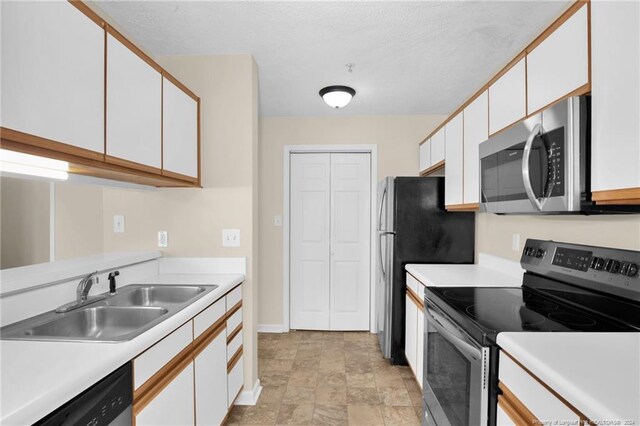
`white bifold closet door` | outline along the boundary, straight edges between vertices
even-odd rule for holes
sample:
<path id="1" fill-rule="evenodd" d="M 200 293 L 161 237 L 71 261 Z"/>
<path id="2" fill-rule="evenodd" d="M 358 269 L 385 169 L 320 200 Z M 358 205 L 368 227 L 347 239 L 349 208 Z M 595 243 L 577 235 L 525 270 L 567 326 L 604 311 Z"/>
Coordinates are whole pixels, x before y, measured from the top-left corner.
<path id="1" fill-rule="evenodd" d="M 290 324 L 292 329 L 333 330 L 369 330 L 370 246 L 370 218 L 371 174 L 370 153 L 301 153 L 291 155 L 290 213 Z"/>

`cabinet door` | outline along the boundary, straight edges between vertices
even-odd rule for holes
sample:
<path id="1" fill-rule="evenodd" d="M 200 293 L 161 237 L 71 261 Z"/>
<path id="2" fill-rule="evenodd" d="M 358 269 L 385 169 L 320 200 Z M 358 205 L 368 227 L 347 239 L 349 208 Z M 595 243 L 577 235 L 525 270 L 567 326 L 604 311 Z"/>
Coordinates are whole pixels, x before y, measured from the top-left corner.
<path id="1" fill-rule="evenodd" d="M 525 60 L 524 58 L 519 61 L 495 82 L 490 86 L 488 94 L 489 98 L 489 133 L 493 134 L 518 121 L 526 116 L 526 79 Z"/>
<path id="2" fill-rule="evenodd" d="M 463 176 L 464 172 L 463 145 L 463 113 L 460 113 L 446 124 L 446 141 L 445 194 L 445 205 L 454 205 L 463 203 Z"/>
<path id="3" fill-rule="evenodd" d="M 1 84 L 2 89 L 0 118 L 3 127 L 81 148 L 89 151 L 73 153 L 82 156 L 101 159 L 104 152 L 104 30 L 68 2 L 3 2 L 1 6 L 1 59 L 2 63 Z"/>
<path id="4" fill-rule="evenodd" d="M 195 370 L 196 414 L 196 423 L 199 425 L 217 425 L 221 424 L 227 413 L 227 354 L 226 333 L 224 327 L 215 338 L 194 359 Z"/>
<path id="5" fill-rule="evenodd" d="M 194 373 L 193 362 L 191 362 L 158 394 L 154 398 L 144 409 L 135 416 L 135 426 L 155 426 L 194 425 Z"/>
<path id="6" fill-rule="evenodd" d="M 161 145 L 162 113 L 162 77 L 159 72 L 109 33 L 107 39 L 107 129 L 106 152 L 109 156 L 157 169 L 161 168 L 162 149 Z"/>
<path id="7" fill-rule="evenodd" d="M 198 174 L 198 102 L 164 77 L 163 85 L 163 170 L 196 179 Z"/>
<path id="8" fill-rule="evenodd" d="M 416 337 L 417 337 L 416 344 L 416 378 L 420 387 L 423 387 L 424 359 L 424 324 L 425 319 L 424 312 L 420 309 L 416 307 L 417 319 L 416 326 L 417 324 Z"/>
<path id="9" fill-rule="evenodd" d="M 589 83 L 588 44 L 588 10 L 586 4 L 555 31 L 530 52 L 527 56 L 527 79 L 528 101 L 527 113 L 531 114 Z"/>
<path id="10" fill-rule="evenodd" d="M 417 308 L 411 299 L 408 294 L 405 298 L 406 312 L 405 342 L 405 354 L 408 363 L 415 375 L 416 371 L 417 354 L 416 352 L 417 336 Z"/>
<path id="11" fill-rule="evenodd" d="M 431 137 L 431 166 L 445 159 L 445 127 L 443 127 Z"/>
<path id="12" fill-rule="evenodd" d="M 464 113 L 464 203 L 480 203 L 479 145 L 488 139 L 488 92 L 484 91 L 481 95 L 465 108 Z"/>
<path id="13" fill-rule="evenodd" d="M 422 172 L 430 167 L 431 165 L 430 139 L 421 144 L 419 148 L 420 170 Z"/>
<path id="14" fill-rule="evenodd" d="M 640 60 L 638 54 L 640 46 L 640 2 L 611 2 L 599 0 L 591 2 L 592 80 L 592 175 L 591 187 L 593 191 L 611 190 L 627 188 L 637 188 L 640 192 L 640 127 L 637 122 L 640 115 Z"/>
<path id="15" fill-rule="evenodd" d="M 243 362 L 243 356 L 240 356 L 230 368 L 228 373 L 227 380 L 228 407 L 231 407 L 243 386 L 243 373 L 244 369 Z"/>

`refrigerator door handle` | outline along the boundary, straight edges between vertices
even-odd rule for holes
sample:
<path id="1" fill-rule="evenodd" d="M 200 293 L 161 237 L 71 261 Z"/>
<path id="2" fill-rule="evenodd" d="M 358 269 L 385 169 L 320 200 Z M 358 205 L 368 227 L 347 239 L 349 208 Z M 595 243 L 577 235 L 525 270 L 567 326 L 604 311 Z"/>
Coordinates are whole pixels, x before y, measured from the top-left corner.
<path id="1" fill-rule="evenodd" d="M 383 208 L 385 204 L 385 201 L 387 193 L 387 188 L 385 185 L 381 198 L 379 211 L 378 218 L 378 225 L 377 230 L 380 231 L 384 231 L 382 228 L 382 216 Z"/>

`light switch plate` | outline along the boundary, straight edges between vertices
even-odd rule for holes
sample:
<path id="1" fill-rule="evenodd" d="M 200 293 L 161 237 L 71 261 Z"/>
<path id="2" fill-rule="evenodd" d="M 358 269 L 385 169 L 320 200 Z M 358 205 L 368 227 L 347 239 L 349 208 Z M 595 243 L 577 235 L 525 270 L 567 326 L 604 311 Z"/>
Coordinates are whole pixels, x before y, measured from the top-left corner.
<path id="1" fill-rule="evenodd" d="M 116 233 L 124 233 L 125 220 L 124 215 L 114 215 L 113 218 L 113 232 Z"/>
<path id="2" fill-rule="evenodd" d="M 158 247 L 163 248 L 169 247 L 168 246 L 168 232 L 166 231 L 159 231 L 158 234 Z"/>
<path id="3" fill-rule="evenodd" d="M 240 247 L 240 229 L 223 229 L 222 234 L 222 243 L 223 247 Z"/>

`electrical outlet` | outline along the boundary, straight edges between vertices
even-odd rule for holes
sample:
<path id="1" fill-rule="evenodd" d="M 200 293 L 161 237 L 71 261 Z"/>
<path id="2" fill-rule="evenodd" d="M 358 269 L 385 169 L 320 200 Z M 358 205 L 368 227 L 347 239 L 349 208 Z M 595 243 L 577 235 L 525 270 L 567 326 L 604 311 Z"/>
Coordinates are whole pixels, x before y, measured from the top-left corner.
<path id="1" fill-rule="evenodd" d="M 240 247 L 240 229 L 223 229 L 222 236 L 222 243 L 223 247 Z"/>
<path id="2" fill-rule="evenodd" d="M 281 227 L 282 225 L 282 216 L 280 215 L 275 215 L 274 218 L 274 226 L 277 227 Z"/>
<path id="3" fill-rule="evenodd" d="M 168 232 L 166 231 L 159 231 L 158 234 L 158 247 L 163 248 L 169 247 L 168 246 Z"/>
<path id="4" fill-rule="evenodd" d="M 516 252 L 519 252 L 520 250 L 520 234 L 512 234 L 512 250 Z"/>
<path id="5" fill-rule="evenodd" d="M 124 215 L 114 215 L 113 218 L 113 232 L 116 233 L 124 233 L 124 229 L 125 221 Z"/>

